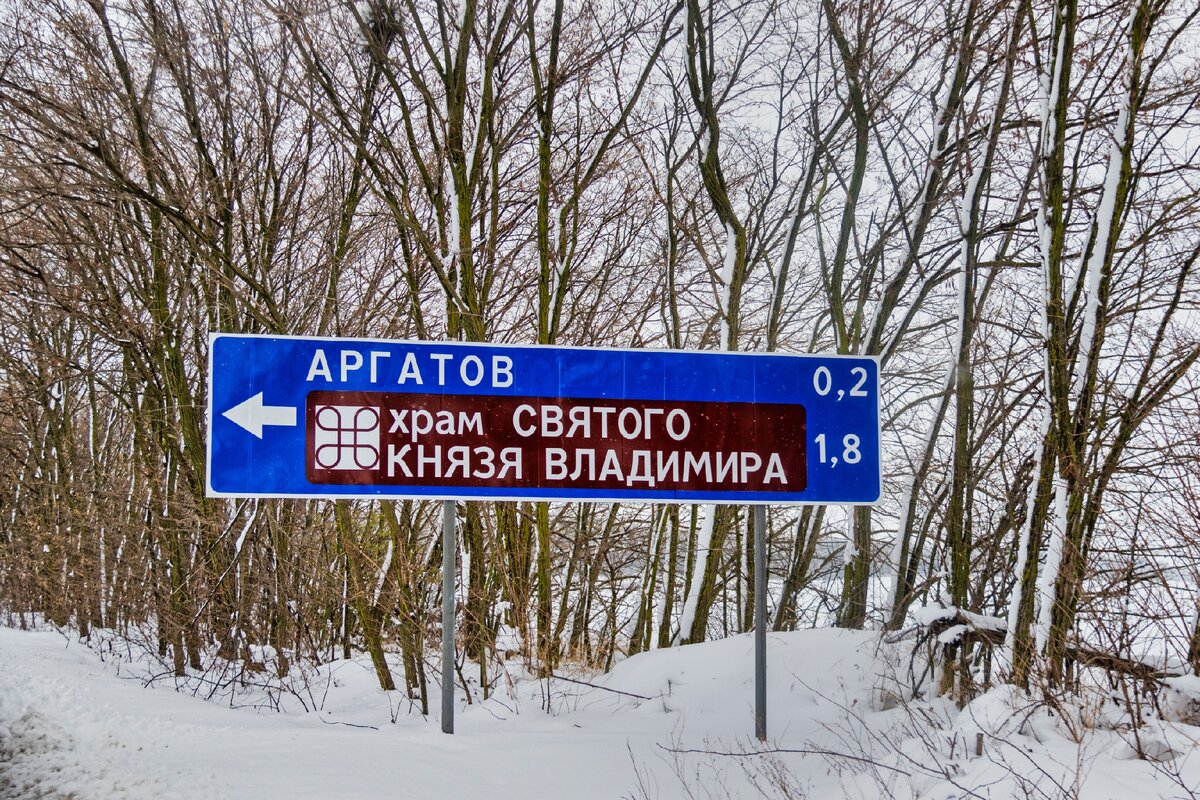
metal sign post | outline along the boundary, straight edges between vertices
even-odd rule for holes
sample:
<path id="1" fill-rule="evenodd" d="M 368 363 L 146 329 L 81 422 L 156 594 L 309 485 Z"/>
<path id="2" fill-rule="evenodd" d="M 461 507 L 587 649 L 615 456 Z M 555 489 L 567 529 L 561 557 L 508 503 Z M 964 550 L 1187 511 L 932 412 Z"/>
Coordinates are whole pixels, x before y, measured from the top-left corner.
<path id="1" fill-rule="evenodd" d="M 766 718 L 767 714 L 766 669 L 767 582 L 766 511 L 765 506 L 759 505 L 754 507 L 754 513 L 755 626 L 755 720 L 756 736 L 760 742 L 765 742 L 767 738 Z"/>
<path id="2" fill-rule="evenodd" d="M 442 633 L 442 732 L 449 734 L 454 733 L 454 671 L 456 660 L 455 644 L 456 598 L 455 564 L 456 560 L 456 502 L 447 499 L 443 504 L 443 520 Z"/>

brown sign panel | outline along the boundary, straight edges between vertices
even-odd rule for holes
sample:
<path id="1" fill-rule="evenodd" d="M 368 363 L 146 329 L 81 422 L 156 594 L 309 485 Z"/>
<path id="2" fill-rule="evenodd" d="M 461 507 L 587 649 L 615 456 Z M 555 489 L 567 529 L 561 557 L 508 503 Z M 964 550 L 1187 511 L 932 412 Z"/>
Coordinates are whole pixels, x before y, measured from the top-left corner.
<path id="1" fill-rule="evenodd" d="M 314 484 L 412 486 L 471 486 L 537 489 L 611 489 L 706 490 L 796 493 L 807 484 L 805 408 L 798 404 L 553 398 L 319 390 L 307 393 L 305 413 L 307 479 Z"/>

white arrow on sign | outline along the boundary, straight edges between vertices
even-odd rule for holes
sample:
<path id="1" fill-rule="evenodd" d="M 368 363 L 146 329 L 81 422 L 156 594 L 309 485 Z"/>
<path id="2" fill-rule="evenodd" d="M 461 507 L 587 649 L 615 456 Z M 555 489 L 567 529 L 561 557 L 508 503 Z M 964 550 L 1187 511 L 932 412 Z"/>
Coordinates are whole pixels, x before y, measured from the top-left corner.
<path id="1" fill-rule="evenodd" d="M 263 404 L 263 392 L 259 393 L 228 410 L 223 413 L 225 417 L 260 439 L 262 439 L 262 430 L 264 426 L 277 426 L 290 427 L 296 425 L 296 408 L 288 406 L 267 406 Z"/>

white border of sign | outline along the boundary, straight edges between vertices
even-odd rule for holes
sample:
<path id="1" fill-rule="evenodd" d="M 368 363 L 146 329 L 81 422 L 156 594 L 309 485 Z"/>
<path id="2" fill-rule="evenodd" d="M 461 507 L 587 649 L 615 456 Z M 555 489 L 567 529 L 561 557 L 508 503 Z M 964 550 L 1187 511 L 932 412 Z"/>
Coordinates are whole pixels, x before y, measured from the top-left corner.
<path id="1" fill-rule="evenodd" d="M 560 345 L 510 344 L 506 343 L 319 336 L 280 334 L 234 334 L 223 332 L 209 332 L 208 340 L 206 400 L 205 487 L 207 496 L 217 498 L 235 498 L 335 500 L 400 500 L 514 502 L 534 502 L 659 503 L 675 505 L 736 505 L 759 506 L 781 505 L 798 506 L 834 505 L 852 507 L 873 507 L 883 502 L 884 494 L 882 419 L 882 378 L 880 357 L 876 355 L 766 352 L 756 351 L 707 351 L 665 348 L 591 347 Z M 432 345 L 465 348 L 490 346 L 527 350 L 550 348 L 563 350 L 642 353 L 675 353 L 702 356 L 750 356 L 782 358 L 809 356 L 832 359 L 872 360 L 876 363 L 877 384 L 876 401 L 876 431 L 879 443 L 879 495 L 874 501 L 852 502 L 812 501 L 785 499 L 748 500 L 732 497 L 728 500 L 675 498 L 588 497 L 581 498 L 528 495 L 519 497 L 486 495 L 371 493 L 336 493 L 253 494 L 221 492 L 211 488 L 211 433 L 214 416 L 212 391 L 213 341 L 220 336 L 235 336 L 240 338 L 287 339 L 337 343 L 356 342 L 375 342 L 396 345 Z"/>

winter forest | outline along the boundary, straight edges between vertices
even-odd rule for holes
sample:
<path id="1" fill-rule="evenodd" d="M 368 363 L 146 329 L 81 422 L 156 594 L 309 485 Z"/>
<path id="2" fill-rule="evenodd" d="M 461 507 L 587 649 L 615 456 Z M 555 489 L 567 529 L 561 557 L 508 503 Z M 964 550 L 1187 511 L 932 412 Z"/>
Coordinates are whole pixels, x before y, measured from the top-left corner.
<path id="1" fill-rule="evenodd" d="M 205 497 L 206 354 L 210 331 L 559 345 L 877 355 L 881 365 L 884 498 L 876 507 L 775 506 L 768 508 L 768 596 L 754 596 L 752 512 L 745 506 L 476 502 L 459 504 L 459 679 L 476 700 L 503 690 L 507 662 L 542 676 L 584 667 L 604 672 L 637 653 L 721 639 L 751 630 L 756 605 L 765 604 L 771 630 L 867 629 L 905 653 L 906 697 L 944 697 L 961 707 L 990 688 L 1011 685 L 1038 698 L 1069 698 L 1093 684 L 1119 687 L 1134 728 L 1173 678 L 1200 674 L 1200 156 L 1200 6 L 1165 0 L 675 0 L 628 3 L 568 0 L 8 0 L 0 5 L 0 542 L 0 613 L 7 624 L 108 631 L 147 650 L 173 676 L 204 675 L 208 688 L 278 680 L 335 659 L 367 654 L 380 688 L 405 690 L 424 713 L 437 704 L 442 505 L 431 501 L 224 500 Z"/>

